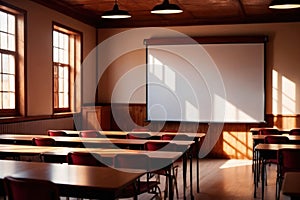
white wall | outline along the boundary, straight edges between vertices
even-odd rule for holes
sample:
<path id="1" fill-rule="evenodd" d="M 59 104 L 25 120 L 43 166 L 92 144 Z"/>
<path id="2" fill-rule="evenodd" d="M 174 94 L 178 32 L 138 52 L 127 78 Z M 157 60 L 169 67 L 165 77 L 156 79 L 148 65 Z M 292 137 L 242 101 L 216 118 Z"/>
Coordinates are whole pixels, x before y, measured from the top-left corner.
<path id="1" fill-rule="evenodd" d="M 266 88 L 266 110 L 267 114 L 279 114 L 292 115 L 300 113 L 300 62 L 299 58 L 300 52 L 300 21 L 293 23 L 242 24 L 236 25 L 220 25 L 168 27 L 168 29 L 191 36 L 218 36 L 251 35 L 265 35 L 269 37 L 269 41 L 267 45 Z M 103 75 L 99 90 L 99 100 L 102 104 L 111 102 L 111 96 L 118 80 L 132 69 L 139 65 L 143 65 L 146 63 L 145 56 L 146 56 L 145 49 L 142 48 L 137 51 L 127 53 L 127 55 L 122 55 L 111 64 Z M 100 45 L 104 41 L 119 33 L 126 35 L 124 31 L 131 31 L 134 29 L 99 29 L 98 34 Z M 136 91 L 131 100 L 133 102 L 146 103 L 145 86 Z M 276 92 L 272 92 L 274 83 L 272 87 L 272 75 L 276 71 L 279 75 Z M 123 39 L 125 45 L 129 41 L 137 39 L 141 45 L 144 39 L 129 35 Z M 153 34 L 151 35 L 157 37 L 174 36 L 167 31 Z M 136 77 L 140 77 L 136 83 L 139 83 L 146 75 L 142 69 Z M 132 88 L 132 82 L 121 86 L 125 92 L 127 88 Z M 126 93 L 122 94 L 118 94 L 118 98 L 125 99 Z M 112 48 L 120 48 L 124 44 L 120 43 L 120 47 L 111 47 L 110 51 L 115 50 Z M 135 82 L 134 78 L 132 81 Z"/>

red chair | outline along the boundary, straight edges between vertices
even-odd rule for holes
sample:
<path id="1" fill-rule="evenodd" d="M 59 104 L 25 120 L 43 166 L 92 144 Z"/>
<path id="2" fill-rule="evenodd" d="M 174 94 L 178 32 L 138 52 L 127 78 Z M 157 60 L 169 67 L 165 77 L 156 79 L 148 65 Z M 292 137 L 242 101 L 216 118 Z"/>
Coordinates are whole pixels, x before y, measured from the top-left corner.
<path id="1" fill-rule="evenodd" d="M 44 180 L 28 179 L 10 177 L 10 176 L 4 178 L 4 183 L 6 194 L 8 198 L 8 200 L 42 200 L 40 199 L 47 200 L 58 200 L 60 199 L 58 190 L 57 186 L 53 183 L 49 181 Z"/>
<path id="2" fill-rule="evenodd" d="M 102 136 L 99 132 L 100 131 L 94 130 L 83 130 L 85 131 L 80 131 L 79 136 L 85 138 L 98 138 Z"/>
<path id="3" fill-rule="evenodd" d="M 284 174 L 287 172 L 300 172 L 300 149 L 291 149 L 288 148 L 284 149 L 279 149 L 278 152 L 278 162 L 279 162 L 277 171 L 276 188 L 276 199 L 279 199 L 279 196 L 282 185 L 283 177 L 284 179 Z"/>
<path id="4" fill-rule="evenodd" d="M 114 167 L 117 168 L 122 169 L 127 171 L 128 170 L 144 170 L 147 172 L 146 174 L 147 178 L 146 181 L 141 181 L 139 178 L 137 181 L 137 185 L 133 184 L 128 186 L 123 190 L 118 198 L 129 198 L 134 196 L 135 197 L 140 194 L 146 193 L 150 193 L 156 195 L 151 199 L 154 199 L 154 197 L 161 197 L 161 194 L 159 186 L 159 182 L 155 180 L 150 180 L 150 173 L 147 173 L 150 171 L 150 159 L 147 155 L 143 154 L 119 154 L 114 157 Z"/>
<path id="5" fill-rule="evenodd" d="M 300 135 L 300 128 L 294 128 L 296 129 L 291 129 L 289 134 L 292 135 Z"/>
<path id="6" fill-rule="evenodd" d="M 136 127 L 138 128 L 134 128 L 133 127 L 132 132 L 147 132 L 151 131 L 147 128 L 143 127 Z"/>
<path id="7" fill-rule="evenodd" d="M 169 173 L 165 170 L 167 169 L 156 170 L 155 173 L 166 177 L 165 188 L 165 196 L 164 196 L 166 199 L 168 192 L 168 178 L 170 178 L 173 180 L 176 192 L 177 198 L 179 197 L 178 191 L 177 180 L 178 169 L 179 165 L 178 164 L 173 164 L 171 168 L 171 174 L 167 174 Z M 152 151 L 159 151 L 157 150 L 164 151 L 176 151 L 178 145 L 170 143 L 166 141 L 167 142 L 152 142 L 150 141 L 145 143 L 145 150 Z M 178 161 L 174 162 L 176 163 Z"/>
<path id="8" fill-rule="evenodd" d="M 191 141 L 191 138 L 186 135 L 178 134 L 179 135 L 169 134 L 164 134 L 161 139 L 164 140 L 178 140 L 187 141 Z"/>
<path id="9" fill-rule="evenodd" d="M 261 128 L 260 130 L 259 128 L 258 135 L 279 135 L 280 133 L 278 129 L 274 128 Z"/>
<path id="10" fill-rule="evenodd" d="M 32 144 L 36 146 L 55 146 L 56 144 L 55 140 L 52 138 L 47 138 L 37 137 L 32 139 Z"/>
<path id="11" fill-rule="evenodd" d="M 47 132 L 48 136 L 67 136 L 66 132 L 59 130 L 48 130 Z"/>
<path id="12" fill-rule="evenodd" d="M 95 166 L 106 166 L 103 162 L 103 158 L 98 154 L 94 154 L 87 152 L 69 152 L 67 156 L 67 160 L 68 164 L 73 165 L 78 165 Z"/>
<path id="13" fill-rule="evenodd" d="M 137 133 L 131 132 L 133 133 L 128 133 L 126 136 L 127 139 L 150 139 L 151 137 L 152 136 L 148 133 Z"/>

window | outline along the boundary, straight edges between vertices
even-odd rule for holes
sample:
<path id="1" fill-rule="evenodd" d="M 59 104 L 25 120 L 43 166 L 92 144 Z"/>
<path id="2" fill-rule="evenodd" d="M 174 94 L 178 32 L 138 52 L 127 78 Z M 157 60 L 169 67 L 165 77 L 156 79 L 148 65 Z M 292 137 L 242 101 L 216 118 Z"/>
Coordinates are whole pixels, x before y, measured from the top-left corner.
<path id="1" fill-rule="evenodd" d="M 81 34 L 77 32 L 61 26 L 54 24 L 53 29 L 53 107 L 54 113 L 75 111 L 75 108 L 78 102 L 75 101 L 75 88 L 74 84 L 76 77 L 78 77 L 78 69 L 80 65 L 81 55 Z"/>
<path id="2" fill-rule="evenodd" d="M 0 116 L 14 116 L 24 114 L 25 108 L 21 106 L 25 104 L 24 93 L 25 93 L 24 88 L 24 48 L 24 12 L 14 9 L 13 9 L 7 5 L 0 4 Z"/>

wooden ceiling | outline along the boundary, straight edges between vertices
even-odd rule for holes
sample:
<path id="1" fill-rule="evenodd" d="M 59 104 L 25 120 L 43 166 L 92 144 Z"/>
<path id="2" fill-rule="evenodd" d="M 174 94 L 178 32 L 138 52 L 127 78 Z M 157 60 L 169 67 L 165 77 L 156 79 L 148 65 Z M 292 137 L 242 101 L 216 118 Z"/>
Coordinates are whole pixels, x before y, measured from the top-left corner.
<path id="1" fill-rule="evenodd" d="M 272 0 L 169 0 L 171 3 L 176 4 L 183 9 L 183 13 L 179 14 L 165 15 L 159 15 L 151 14 L 150 12 L 155 5 L 162 3 L 162 0 L 118 0 L 118 5 L 121 10 L 126 10 L 133 16 L 128 19 L 101 19 L 102 12 L 113 9 L 114 0 L 31 0 L 56 10 L 98 28 L 148 27 L 151 26 L 155 27 L 168 26 L 204 25 L 217 24 L 231 24 L 277 22 L 287 22 L 300 21 L 300 9 L 280 10 L 274 10 L 267 8 L 271 1 Z"/>

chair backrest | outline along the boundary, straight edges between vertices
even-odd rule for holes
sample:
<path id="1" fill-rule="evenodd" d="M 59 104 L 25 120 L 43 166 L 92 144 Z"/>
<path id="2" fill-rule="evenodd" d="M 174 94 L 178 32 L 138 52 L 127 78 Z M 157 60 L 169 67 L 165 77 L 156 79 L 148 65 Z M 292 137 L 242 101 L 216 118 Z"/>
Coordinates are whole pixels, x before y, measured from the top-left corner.
<path id="1" fill-rule="evenodd" d="M 283 176 L 285 172 L 300 172 L 300 149 L 295 149 L 283 148 L 285 149 L 280 149 L 278 150 L 278 154 L 280 174 Z"/>
<path id="2" fill-rule="evenodd" d="M 147 128 L 143 127 L 136 127 L 138 128 L 134 128 L 133 127 L 132 132 L 147 132 L 151 131 Z"/>
<path id="3" fill-rule="evenodd" d="M 127 139 L 150 139 L 151 137 L 152 136 L 148 133 L 137 133 L 131 132 L 133 133 L 128 133 L 126 136 Z"/>
<path id="4" fill-rule="evenodd" d="M 289 133 L 291 135 L 300 135 L 300 128 L 294 128 L 296 129 L 291 129 Z"/>
<path id="5" fill-rule="evenodd" d="M 47 132 L 48 136 L 66 136 L 67 135 L 66 132 L 59 130 L 48 130 Z"/>
<path id="6" fill-rule="evenodd" d="M 52 138 L 45 138 L 37 137 L 32 139 L 32 144 L 36 146 L 55 146 L 56 143 L 54 139 Z"/>
<path id="7" fill-rule="evenodd" d="M 117 154 L 114 158 L 114 167 L 117 168 L 136 169 L 148 170 L 150 165 L 150 159 L 148 155 L 142 154 L 129 154 L 123 153 L 125 154 Z"/>
<path id="8" fill-rule="evenodd" d="M 288 144 L 289 142 L 289 138 L 285 136 L 279 136 L 267 135 L 264 139 L 264 143 L 269 144 Z"/>
<path id="9" fill-rule="evenodd" d="M 52 182 L 44 180 L 16 178 L 9 176 L 4 178 L 4 184 L 7 197 L 8 195 L 8 200 L 41 200 L 39 199 L 48 200 L 59 200 L 59 194 L 57 186 Z"/>
<path id="10" fill-rule="evenodd" d="M 190 139 L 187 135 L 181 135 L 177 134 L 179 135 L 163 134 L 165 135 L 162 135 L 161 139 L 164 140 L 178 140 L 187 141 L 191 141 L 191 137 Z"/>
<path id="11" fill-rule="evenodd" d="M 67 160 L 68 164 L 73 165 L 79 165 L 96 166 L 106 166 L 104 165 L 102 157 L 98 154 L 92 154 L 88 152 L 69 152 L 67 156 Z"/>
<path id="12" fill-rule="evenodd" d="M 275 128 L 261 128 L 260 130 L 259 128 L 258 135 L 276 135 L 280 134 L 279 130 Z"/>
<path id="13" fill-rule="evenodd" d="M 96 138 L 101 137 L 101 133 L 100 135 L 99 131 L 95 130 L 83 130 L 85 131 L 80 131 L 79 136 L 85 138 Z"/>
<path id="14" fill-rule="evenodd" d="M 177 145 L 166 141 L 167 142 L 162 142 L 148 141 L 150 142 L 146 142 L 144 148 L 146 149 L 144 150 L 153 151 L 159 151 L 157 150 L 164 151 L 176 151 L 177 147 Z"/>

